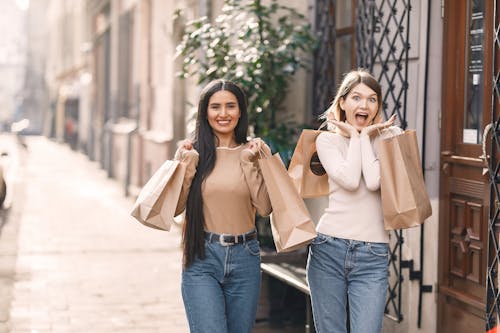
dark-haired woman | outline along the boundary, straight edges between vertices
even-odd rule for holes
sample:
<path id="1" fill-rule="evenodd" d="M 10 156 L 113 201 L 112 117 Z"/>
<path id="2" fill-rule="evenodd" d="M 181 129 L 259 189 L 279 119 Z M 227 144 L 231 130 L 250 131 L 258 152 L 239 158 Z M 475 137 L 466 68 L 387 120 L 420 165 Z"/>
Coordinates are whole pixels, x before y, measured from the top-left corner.
<path id="1" fill-rule="evenodd" d="M 257 139 L 247 142 L 248 120 L 246 98 L 242 90 L 234 83 L 223 80 L 214 80 L 204 88 L 199 99 L 196 129 L 194 141 L 184 140 L 176 153 L 176 158 L 187 164 L 187 171 L 177 209 L 177 213 L 187 210 L 183 233 L 184 263 L 182 275 L 182 294 L 191 332 L 244 333 L 251 332 L 255 319 L 261 281 L 260 264 L 260 250 L 254 223 L 256 210 L 260 215 L 268 215 L 271 211 L 270 201 L 256 160 L 259 150 L 268 148 L 262 140 Z"/>

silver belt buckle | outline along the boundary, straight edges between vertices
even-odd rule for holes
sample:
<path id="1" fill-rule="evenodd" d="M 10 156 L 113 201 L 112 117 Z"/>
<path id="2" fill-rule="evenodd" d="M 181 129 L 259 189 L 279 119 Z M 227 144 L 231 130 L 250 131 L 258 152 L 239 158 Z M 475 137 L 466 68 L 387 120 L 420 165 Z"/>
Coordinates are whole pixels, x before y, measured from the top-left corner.
<path id="1" fill-rule="evenodd" d="M 224 238 L 225 234 L 221 234 L 219 237 L 219 243 L 223 246 L 230 246 L 234 244 L 232 243 L 225 242 Z"/>

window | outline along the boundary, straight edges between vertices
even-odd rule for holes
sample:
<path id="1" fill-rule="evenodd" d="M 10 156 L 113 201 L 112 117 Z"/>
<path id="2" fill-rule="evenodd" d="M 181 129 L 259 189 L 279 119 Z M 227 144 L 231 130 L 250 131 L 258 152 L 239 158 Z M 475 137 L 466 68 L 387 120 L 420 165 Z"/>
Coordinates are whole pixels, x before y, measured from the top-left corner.
<path id="1" fill-rule="evenodd" d="M 484 0 L 467 0 L 467 36 L 465 50 L 466 60 L 465 73 L 464 96 L 465 100 L 464 113 L 463 143 L 476 144 L 480 144 L 482 140 L 482 135 L 481 131 L 482 125 L 483 101 L 484 79 L 484 11 L 485 5 Z"/>

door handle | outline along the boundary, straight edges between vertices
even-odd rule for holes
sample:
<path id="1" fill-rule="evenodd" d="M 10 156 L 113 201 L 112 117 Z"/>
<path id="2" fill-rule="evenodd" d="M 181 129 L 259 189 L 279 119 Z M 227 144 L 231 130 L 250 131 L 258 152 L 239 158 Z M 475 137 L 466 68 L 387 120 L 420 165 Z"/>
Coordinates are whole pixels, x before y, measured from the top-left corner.
<path id="1" fill-rule="evenodd" d="M 461 240 L 459 242 L 459 246 L 462 253 L 466 253 L 468 252 L 469 242 Z"/>
<path id="2" fill-rule="evenodd" d="M 445 162 L 446 163 L 443 163 L 442 167 L 442 171 L 445 175 L 449 175 L 449 163 Z"/>
<path id="3" fill-rule="evenodd" d="M 488 157 L 489 157 L 486 152 L 486 142 L 487 136 L 491 129 L 493 125 L 493 123 L 490 123 L 486 125 L 483 131 L 482 144 L 482 155 L 479 156 L 479 158 L 483 159 L 485 162 L 486 166 L 488 166 Z"/>
<path id="4" fill-rule="evenodd" d="M 488 123 L 490 124 L 486 125 L 483 131 L 482 144 L 482 155 L 478 157 L 482 159 L 483 159 L 485 166 L 483 169 L 482 175 L 486 175 L 489 171 L 489 163 L 488 159 L 489 157 L 487 153 L 486 152 L 486 141 L 488 134 L 491 130 L 493 125 L 493 123 Z"/>

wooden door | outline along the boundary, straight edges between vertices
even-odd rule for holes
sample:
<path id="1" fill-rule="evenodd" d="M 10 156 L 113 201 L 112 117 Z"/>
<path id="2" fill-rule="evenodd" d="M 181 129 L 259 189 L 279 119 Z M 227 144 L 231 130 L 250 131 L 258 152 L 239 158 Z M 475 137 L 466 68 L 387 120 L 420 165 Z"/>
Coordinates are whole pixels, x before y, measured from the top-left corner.
<path id="1" fill-rule="evenodd" d="M 487 264 L 488 220 L 489 193 L 487 175 L 483 174 L 484 162 L 480 159 L 483 129 L 491 120 L 492 41 L 493 23 L 493 0 L 444 0 L 443 89 L 441 127 L 441 158 L 439 235 L 438 290 L 438 332 L 468 333 L 485 331 L 485 285 Z"/>

